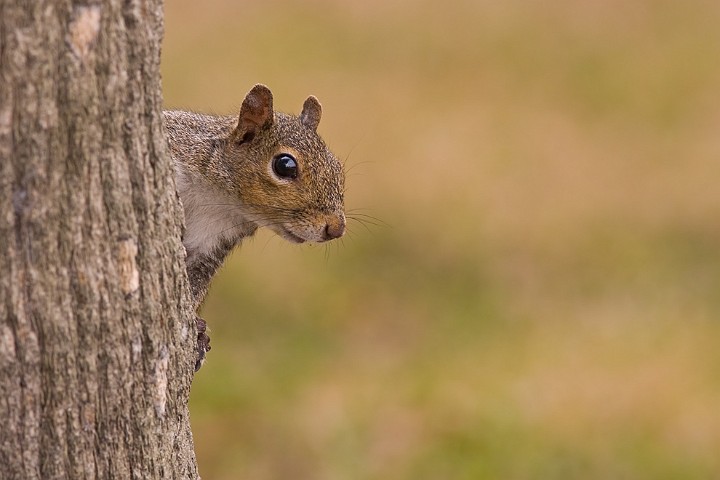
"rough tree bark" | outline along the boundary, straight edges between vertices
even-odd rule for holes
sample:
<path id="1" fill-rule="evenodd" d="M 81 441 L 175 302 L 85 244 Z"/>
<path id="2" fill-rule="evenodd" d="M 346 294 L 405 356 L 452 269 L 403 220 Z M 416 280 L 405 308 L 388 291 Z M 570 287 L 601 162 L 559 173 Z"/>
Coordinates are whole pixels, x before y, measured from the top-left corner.
<path id="1" fill-rule="evenodd" d="M 0 0 L 0 475 L 3 479 L 168 478 L 198 478 L 186 406 L 194 362 L 194 328 L 180 235 L 182 221 L 162 125 L 159 62 L 162 27 L 161 0 Z"/>

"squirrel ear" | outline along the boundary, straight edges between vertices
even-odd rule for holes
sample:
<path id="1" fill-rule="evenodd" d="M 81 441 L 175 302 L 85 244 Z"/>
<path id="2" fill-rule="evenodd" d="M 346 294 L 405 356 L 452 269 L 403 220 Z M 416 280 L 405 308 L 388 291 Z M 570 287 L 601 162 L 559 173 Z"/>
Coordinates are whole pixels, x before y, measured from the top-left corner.
<path id="1" fill-rule="evenodd" d="M 240 112 L 238 125 L 236 131 L 238 139 L 247 139 L 252 138 L 257 131 L 271 125 L 273 121 L 273 98 L 270 90 L 267 86 L 260 84 L 256 84 L 249 92 L 246 96 L 242 104 Z"/>
<path id="2" fill-rule="evenodd" d="M 321 105 L 316 97 L 311 95 L 304 102 L 302 111 L 300 115 L 300 122 L 314 131 L 316 130 L 321 119 L 322 109 Z"/>

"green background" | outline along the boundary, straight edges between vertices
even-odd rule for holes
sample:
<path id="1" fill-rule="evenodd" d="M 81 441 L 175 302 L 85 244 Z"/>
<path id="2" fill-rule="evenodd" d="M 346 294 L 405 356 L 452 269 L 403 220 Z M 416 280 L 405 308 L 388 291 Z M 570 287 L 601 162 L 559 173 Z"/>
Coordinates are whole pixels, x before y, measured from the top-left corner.
<path id="1" fill-rule="evenodd" d="M 210 326 L 213 348 L 192 386 L 191 413 L 200 470 L 205 479 L 296 479 L 701 479 L 720 478 L 720 3 L 714 0 L 398 1 L 167 1 L 163 56 L 163 90 L 167 107 L 236 115 L 245 93 L 258 81 L 271 87 L 277 109 L 297 113 L 307 95 L 316 94 L 325 108 L 319 131 L 348 168 L 347 208 L 355 217 L 344 240 L 325 246 L 296 246 L 263 231 L 236 251 L 216 279 L 202 313 Z"/>

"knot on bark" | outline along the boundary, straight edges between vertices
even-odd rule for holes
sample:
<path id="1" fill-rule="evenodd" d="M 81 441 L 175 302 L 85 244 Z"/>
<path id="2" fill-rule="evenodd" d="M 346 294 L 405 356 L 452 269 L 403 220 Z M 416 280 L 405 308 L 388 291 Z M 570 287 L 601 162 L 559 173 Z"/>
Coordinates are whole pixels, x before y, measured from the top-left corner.
<path id="1" fill-rule="evenodd" d="M 101 7 L 96 5 L 90 6 L 77 7 L 74 12 L 74 18 L 70 24 L 67 40 L 75 56 L 82 61 L 86 59 L 90 53 L 98 34 L 100 27 Z"/>
<path id="2" fill-rule="evenodd" d="M 138 250 L 135 240 L 131 238 L 125 238 L 118 241 L 118 253 L 119 285 L 121 290 L 126 296 L 131 294 L 138 290 L 139 286 L 139 272 L 137 268 L 136 257 Z"/>

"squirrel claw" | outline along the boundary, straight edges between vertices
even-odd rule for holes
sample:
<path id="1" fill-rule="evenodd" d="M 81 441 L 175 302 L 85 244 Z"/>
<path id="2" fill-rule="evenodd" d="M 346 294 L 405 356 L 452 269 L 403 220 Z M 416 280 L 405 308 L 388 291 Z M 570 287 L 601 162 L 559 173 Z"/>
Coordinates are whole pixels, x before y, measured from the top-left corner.
<path id="1" fill-rule="evenodd" d="M 207 325 L 205 321 L 199 317 L 195 317 L 197 332 L 197 358 L 195 364 L 195 373 L 199 370 L 205 361 L 206 353 L 211 349 L 209 336 L 206 333 L 207 329 Z"/>

